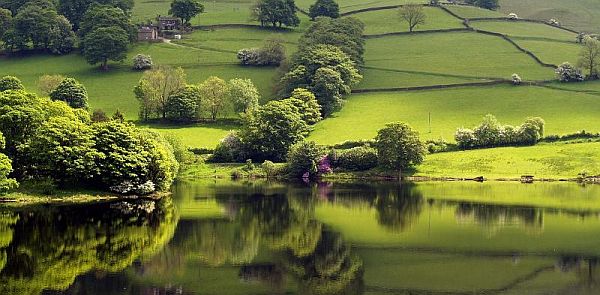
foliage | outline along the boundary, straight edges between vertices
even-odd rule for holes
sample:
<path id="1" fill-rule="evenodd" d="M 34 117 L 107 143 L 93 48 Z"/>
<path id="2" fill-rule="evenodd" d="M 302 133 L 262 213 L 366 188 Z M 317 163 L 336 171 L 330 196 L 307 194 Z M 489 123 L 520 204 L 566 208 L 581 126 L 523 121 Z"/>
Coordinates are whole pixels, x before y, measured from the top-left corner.
<path id="1" fill-rule="evenodd" d="M 85 19 L 85 15 L 96 6 L 103 5 L 107 7 L 112 7 L 120 9 L 126 15 L 130 15 L 132 9 L 134 5 L 134 1 L 130 0 L 61 0 L 59 3 L 59 12 L 67 18 L 73 25 L 77 29 L 83 26 L 83 23 Z"/>
<path id="2" fill-rule="evenodd" d="M 404 123 L 388 123 L 384 128 L 379 130 L 374 145 L 377 150 L 379 164 L 385 168 L 399 171 L 421 163 L 424 159 L 426 150 L 424 144 L 420 141 L 418 132 L 414 131 L 410 126 Z"/>
<path id="3" fill-rule="evenodd" d="M 587 37 L 583 42 L 583 47 L 579 55 L 579 59 L 577 65 L 582 68 L 587 69 L 588 73 L 587 79 L 598 79 L 598 69 L 600 66 L 600 41 L 596 39 Z"/>
<path id="4" fill-rule="evenodd" d="M 12 171 L 12 164 L 10 159 L 4 154 L 0 152 L 0 195 L 5 193 L 9 190 L 17 187 L 18 183 L 13 179 L 8 177 Z M 3 136 L 0 131 L 0 150 L 4 150 L 5 146 L 5 141 Z"/>
<path id="5" fill-rule="evenodd" d="M 188 25 L 191 19 L 204 11 L 204 7 L 199 1 L 193 0 L 173 0 L 170 5 L 169 14 L 173 15 L 173 16 L 181 18 L 183 24 Z"/>
<path id="6" fill-rule="evenodd" d="M 285 52 L 285 48 L 283 44 L 283 40 L 276 38 L 267 38 L 263 43 L 262 47 L 258 48 L 247 48 L 239 50 L 237 54 L 237 57 L 242 65 L 261 66 L 279 66 L 283 61 L 286 57 Z"/>
<path id="7" fill-rule="evenodd" d="M 579 82 L 584 80 L 583 74 L 582 74 L 580 70 L 576 68 L 569 63 L 565 62 L 558 66 L 556 70 L 555 71 L 557 77 L 560 82 Z"/>
<path id="8" fill-rule="evenodd" d="M 4 33 L 3 40 L 7 49 L 12 50 L 22 50 L 31 48 L 36 49 L 43 49 L 55 54 L 64 54 L 68 53 L 74 48 L 76 37 L 72 30 L 71 24 L 62 16 L 57 14 L 54 8 L 45 8 L 41 6 L 33 5 L 26 5 L 14 16 L 12 26 Z"/>
<path id="9" fill-rule="evenodd" d="M 296 27 L 299 25 L 300 21 L 296 13 L 296 6 L 294 0 L 259 0 L 252 8 L 252 14 L 253 20 L 261 22 L 261 26 L 272 25 L 272 27 L 283 27 L 281 26 Z"/>
<path id="10" fill-rule="evenodd" d="M 521 77 L 517 74 L 516 73 L 511 76 L 511 80 L 514 86 L 515 85 L 519 85 L 523 82 L 522 81 Z"/>
<path id="11" fill-rule="evenodd" d="M 472 130 L 462 128 L 458 129 L 455 135 L 455 139 L 459 147 L 463 149 L 504 146 L 525 145 L 535 145 L 543 136 L 545 123 L 543 119 L 537 117 L 533 118 L 529 118 L 520 126 L 500 125 L 497 120 L 493 115 L 487 115 L 481 124 Z"/>
<path id="12" fill-rule="evenodd" d="M 305 88 L 314 93 L 322 109 L 323 118 L 328 115 L 341 105 L 342 95 L 349 94 L 351 90 L 351 86 L 359 82 L 362 78 L 355 66 L 355 63 L 343 52 L 337 47 L 330 45 L 316 45 L 303 52 L 299 52 L 294 59 L 292 70 L 283 76 L 281 80 L 283 94 L 290 95 L 293 90 L 297 88 Z"/>
<path id="13" fill-rule="evenodd" d="M 215 121 L 220 113 L 222 113 L 226 107 L 229 96 L 229 88 L 227 82 L 220 78 L 213 76 L 211 76 L 199 85 L 199 89 L 200 95 L 202 99 L 201 101 L 202 109 L 208 111 L 212 120 Z"/>
<path id="14" fill-rule="evenodd" d="M 92 123 L 105 122 L 106 122 L 110 120 L 110 119 L 104 111 L 100 109 L 94 109 L 92 113 L 90 118 Z"/>
<path id="15" fill-rule="evenodd" d="M 50 95 L 51 92 L 56 89 L 61 82 L 67 77 L 64 76 L 59 74 L 51 75 L 46 74 L 42 76 L 41 76 L 38 81 L 37 86 L 40 92 L 44 95 Z"/>
<path id="16" fill-rule="evenodd" d="M 24 87 L 22 83 L 17 77 L 11 76 L 5 76 L 1 78 L 0 79 L 0 92 L 1 92 L 9 90 L 24 90 Z"/>
<path id="17" fill-rule="evenodd" d="M 56 88 L 49 93 L 50 98 L 53 100 L 58 100 L 63 101 L 73 108 L 77 108 L 88 109 L 88 97 L 87 92 L 85 87 L 73 78 L 65 78 L 58 84 Z"/>
<path id="18" fill-rule="evenodd" d="M 309 125 L 313 125 L 321 120 L 321 108 L 314 94 L 307 90 L 302 88 L 297 88 L 292 91 L 289 101 L 297 107 L 298 111 L 301 115 L 303 120 Z"/>
<path id="19" fill-rule="evenodd" d="M 340 16 L 339 9 L 339 5 L 333 0 L 317 0 L 314 4 L 310 6 L 309 11 L 309 15 L 313 21 L 318 17 L 324 17 L 337 18 Z"/>
<path id="20" fill-rule="evenodd" d="M 167 114 L 166 106 L 170 96 L 175 93 L 186 87 L 186 76 L 184 70 L 181 68 L 174 69 L 170 67 L 162 66 L 157 67 L 157 68 L 144 72 L 142 76 L 134 90 L 135 95 L 140 104 L 140 109 L 139 113 L 140 119 L 145 120 L 157 117 L 166 118 Z"/>
<path id="21" fill-rule="evenodd" d="M 150 56 L 148 55 L 141 54 L 137 54 L 133 59 L 133 69 L 137 71 L 140 71 L 150 69 L 153 67 L 153 62 Z"/>
<path id="22" fill-rule="evenodd" d="M 245 154 L 251 159 L 261 161 L 266 160 L 283 161 L 291 146 L 300 141 L 306 136 L 309 128 L 296 107 L 283 99 L 282 101 L 272 101 L 257 110 L 254 116 L 249 117 L 247 122 L 239 135 L 244 145 Z"/>
<path id="23" fill-rule="evenodd" d="M 171 147 L 176 160 L 181 165 L 187 164 L 192 162 L 194 157 L 193 153 L 190 150 L 181 140 L 179 137 L 172 135 L 165 135 L 164 138 L 169 144 Z"/>
<path id="24" fill-rule="evenodd" d="M 199 106 L 198 105 L 201 100 L 200 92 L 198 87 L 189 85 L 173 93 L 169 96 L 167 102 L 165 106 L 166 112 L 166 117 L 171 120 L 187 122 L 193 121 L 196 117 L 198 113 Z"/>
<path id="25" fill-rule="evenodd" d="M 324 150 L 313 142 L 302 141 L 294 145 L 293 145 L 287 155 L 287 163 L 289 167 L 290 176 L 297 178 L 314 178 L 318 176 L 318 166 L 319 162 L 323 157 L 325 153 Z"/>
<path id="26" fill-rule="evenodd" d="M 93 65 L 100 63 L 102 70 L 108 70 L 108 61 L 110 60 L 119 62 L 125 60 L 129 42 L 129 34 L 120 27 L 112 26 L 114 27 L 101 27 L 96 29 L 85 35 L 82 41 L 83 55 L 87 62 Z"/>
<path id="27" fill-rule="evenodd" d="M 244 147 L 241 139 L 238 133 L 234 132 L 230 132 L 229 134 L 222 139 L 215 149 L 210 159 L 211 162 L 220 163 L 225 163 L 242 162 L 245 160 Z"/>
<path id="28" fill-rule="evenodd" d="M 0 40 L 4 39 L 3 38 L 4 33 L 8 30 L 12 22 L 12 14 L 10 10 L 6 9 L 0 7 Z"/>
<path id="29" fill-rule="evenodd" d="M 360 147 L 356 147 L 346 150 L 337 151 L 336 156 L 337 158 L 334 165 L 337 168 L 341 168 L 346 170 L 357 171 L 363 171 L 368 170 L 374 168 L 378 165 L 378 161 L 377 150 L 371 147 L 364 146 Z"/>
<path id="30" fill-rule="evenodd" d="M 237 113 L 251 113 L 255 111 L 258 107 L 259 103 L 260 94 L 258 90 L 254 85 L 250 79 L 244 79 L 236 78 L 232 79 L 228 82 L 229 94 L 229 98 L 233 105 L 234 109 Z"/>
<path id="31" fill-rule="evenodd" d="M 335 19 L 324 17 L 318 17 L 307 29 L 299 40 L 299 45 L 298 52 L 303 52 L 308 51 L 310 47 L 321 44 L 332 45 L 338 47 L 354 61 L 358 65 L 363 64 L 363 55 L 365 51 L 364 46 L 365 42 L 363 37 L 365 26 L 360 20 L 352 17 L 347 17 Z"/>
<path id="32" fill-rule="evenodd" d="M 401 7 L 399 11 L 399 14 L 402 19 L 408 23 L 409 28 L 409 32 L 413 32 L 414 28 L 425 23 L 426 16 L 422 5 L 416 4 L 409 4 Z"/>

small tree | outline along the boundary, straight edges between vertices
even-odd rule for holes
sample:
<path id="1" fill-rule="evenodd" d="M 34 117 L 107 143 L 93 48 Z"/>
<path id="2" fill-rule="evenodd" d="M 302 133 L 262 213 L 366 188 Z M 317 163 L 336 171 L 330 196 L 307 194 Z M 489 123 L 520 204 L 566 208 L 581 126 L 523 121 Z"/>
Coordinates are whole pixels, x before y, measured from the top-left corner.
<path id="1" fill-rule="evenodd" d="M 173 15 L 173 16 L 181 18 L 183 24 L 188 25 L 191 19 L 204 11 L 204 6 L 199 2 L 195 0 L 173 0 L 170 6 L 169 14 Z"/>
<path id="2" fill-rule="evenodd" d="M 108 60 L 118 61 L 122 61 L 126 58 L 126 54 L 129 44 L 128 33 L 119 27 L 103 27 L 94 30 L 86 35 L 82 41 L 83 55 L 88 62 L 93 65 L 100 63 L 102 70 L 108 70 Z"/>
<path id="3" fill-rule="evenodd" d="M 581 70 L 580 70 L 574 67 L 574 66 L 567 62 L 565 62 L 558 66 L 556 70 L 555 71 L 557 77 L 560 82 L 579 82 L 584 80 L 583 73 L 582 75 Z"/>
<path id="4" fill-rule="evenodd" d="M 289 170 L 292 177 L 307 177 L 313 179 L 318 176 L 318 163 L 325 154 L 324 150 L 321 147 L 317 146 L 315 142 L 309 141 L 311 142 L 302 141 L 292 146 L 287 156 L 287 162 L 289 166 Z"/>
<path id="5" fill-rule="evenodd" d="M 423 161 L 426 152 L 426 148 L 419 138 L 418 132 L 414 131 L 410 126 L 404 123 L 388 123 L 383 129 L 379 130 L 375 140 L 375 147 L 377 150 L 379 163 L 382 167 L 400 172 L 401 170 L 420 163 Z"/>
<path id="6" fill-rule="evenodd" d="M 165 107 L 168 119 L 186 122 L 192 121 L 196 116 L 198 112 L 198 104 L 201 98 L 200 93 L 198 87 L 194 86 L 188 86 L 170 95 Z"/>
<path id="7" fill-rule="evenodd" d="M 579 55 L 578 66 L 583 68 L 588 71 L 588 79 L 598 79 L 598 67 L 600 67 L 600 41 L 590 37 L 586 37 L 584 41 L 584 45 Z"/>
<path id="8" fill-rule="evenodd" d="M 150 69 L 152 68 L 153 64 L 153 62 L 150 56 L 148 55 L 141 54 L 137 54 L 133 59 L 133 69 L 139 71 Z"/>
<path id="9" fill-rule="evenodd" d="M 40 92 L 44 95 L 49 95 L 66 77 L 61 75 L 55 74 L 57 75 L 45 75 L 41 76 L 38 80 L 38 84 L 37 85 Z"/>
<path id="10" fill-rule="evenodd" d="M 224 110 L 227 103 L 227 99 L 229 96 L 229 88 L 227 84 L 223 79 L 213 76 L 211 76 L 206 80 L 199 85 L 199 89 L 202 102 L 202 108 L 209 111 L 212 120 L 215 121 L 220 113 Z"/>
<path id="11" fill-rule="evenodd" d="M 59 84 L 49 95 L 52 100 L 58 100 L 63 101 L 73 108 L 77 108 L 88 109 L 88 96 L 85 87 L 73 78 L 67 78 L 62 81 Z"/>
<path id="12" fill-rule="evenodd" d="M 95 109 L 92 113 L 91 117 L 91 121 L 95 123 L 102 122 L 106 122 L 110 120 L 110 119 L 102 109 Z"/>
<path id="13" fill-rule="evenodd" d="M 323 16 L 333 18 L 339 18 L 339 5 L 333 0 L 317 0 L 314 4 L 310 6 L 309 11 L 309 15 L 313 21 L 319 16 Z"/>
<path id="14" fill-rule="evenodd" d="M 17 78 L 13 76 L 5 76 L 1 78 L 0 79 L 0 92 L 10 90 L 23 90 L 25 89 L 21 81 Z"/>
<path id="15" fill-rule="evenodd" d="M 410 32 L 413 32 L 414 28 L 425 23 L 426 16 L 422 5 L 414 4 L 408 4 L 401 7 L 399 13 L 402 19 L 408 23 Z"/>
<path id="16" fill-rule="evenodd" d="M 254 85 L 250 79 L 241 79 L 237 78 L 229 81 L 228 86 L 230 99 L 233 105 L 235 111 L 239 113 L 251 113 L 255 111 L 258 107 L 259 100 L 260 94 L 258 90 Z"/>
<path id="17" fill-rule="evenodd" d="M 291 27 L 296 27 L 299 25 L 300 21 L 296 13 L 296 6 L 294 0 L 259 0 L 252 8 L 252 18 L 261 23 L 261 26 L 265 26 L 270 24 L 274 27 L 280 27 L 283 25 Z"/>
<path id="18" fill-rule="evenodd" d="M 144 72 L 138 84 L 134 89 L 134 93 L 140 104 L 140 119 L 146 120 L 156 116 L 166 118 L 166 104 L 170 96 L 174 93 L 186 87 L 186 78 L 184 70 L 180 68 L 175 69 L 165 66 L 161 66 L 154 69 Z"/>

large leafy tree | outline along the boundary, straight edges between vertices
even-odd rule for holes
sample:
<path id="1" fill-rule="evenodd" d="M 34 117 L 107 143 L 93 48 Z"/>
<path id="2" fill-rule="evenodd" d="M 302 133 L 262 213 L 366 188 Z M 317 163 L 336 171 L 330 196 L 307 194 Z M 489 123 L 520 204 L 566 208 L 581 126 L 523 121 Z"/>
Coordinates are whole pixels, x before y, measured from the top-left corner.
<path id="1" fill-rule="evenodd" d="M 84 15 L 92 5 L 97 4 L 102 4 L 112 6 L 120 9 L 127 14 L 130 13 L 134 5 L 134 0 L 61 0 L 59 3 L 59 7 L 58 11 L 68 19 L 73 25 L 75 29 L 79 29 L 81 23 L 84 18 Z"/>
<path id="2" fill-rule="evenodd" d="M 340 48 L 346 54 L 358 65 L 363 63 L 362 55 L 364 54 L 364 24 L 358 19 L 351 17 L 347 17 L 336 19 L 325 17 L 320 17 L 310 25 L 300 39 L 298 52 L 302 52 L 316 45 L 323 44 L 333 45 Z"/>
<path id="3" fill-rule="evenodd" d="M 327 116 L 340 105 L 343 95 L 349 94 L 353 85 L 359 82 L 362 78 L 357 69 L 354 62 L 343 52 L 337 47 L 330 45 L 316 45 L 298 53 L 295 57 L 292 70 L 282 77 L 281 81 L 283 95 L 289 96 L 294 89 L 299 88 L 305 88 L 313 92 L 322 108 L 322 112 L 323 116 Z"/>
<path id="4" fill-rule="evenodd" d="M 204 11 L 204 7 L 199 1 L 193 0 L 173 0 L 170 6 L 169 14 L 170 14 L 181 19 L 183 24 L 189 25 L 191 19 Z"/>
<path id="5" fill-rule="evenodd" d="M 259 109 L 249 120 L 240 135 L 244 143 L 247 155 L 254 160 L 266 160 L 283 161 L 291 146 L 296 143 L 304 139 L 308 132 L 309 128 L 296 107 L 288 101 L 282 100 L 280 101 L 271 101 Z"/>
<path id="6" fill-rule="evenodd" d="M 161 66 L 148 71 L 145 71 L 137 86 L 135 86 L 134 91 L 136 97 L 140 103 L 140 119 L 147 120 L 156 117 L 166 118 L 167 114 L 166 105 L 170 96 L 186 87 L 186 78 L 184 70 L 181 68 L 174 69 L 166 66 Z"/>
<path id="7" fill-rule="evenodd" d="M 252 14 L 254 19 L 260 22 L 262 26 L 271 25 L 274 27 L 288 26 L 289 27 L 295 27 L 299 25 L 300 21 L 296 13 L 296 6 L 294 0 L 259 0 L 252 8 Z"/>
<path id="8" fill-rule="evenodd" d="M 51 99 L 56 100 L 64 101 L 72 107 L 77 108 L 88 109 L 88 97 L 86 89 L 83 84 L 72 78 L 65 78 L 59 83 L 55 89 L 51 91 L 49 95 Z"/>
<path id="9" fill-rule="evenodd" d="M 338 18 L 340 14 L 339 13 L 339 5 L 333 0 L 317 0 L 314 4 L 310 6 L 309 11 L 309 15 L 313 21 L 316 18 L 322 16 L 333 18 Z"/>
<path id="10" fill-rule="evenodd" d="M 135 40 L 135 29 L 130 20 L 128 15 L 120 8 L 109 5 L 104 5 L 94 4 L 84 13 L 78 32 L 80 36 L 84 37 L 89 33 L 98 28 L 107 27 L 118 27 L 129 33 L 130 40 Z"/>
<path id="11" fill-rule="evenodd" d="M 123 61 L 126 57 L 126 53 L 128 49 L 129 42 L 128 33 L 120 27 L 100 27 L 85 35 L 82 42 L 83 51 L 83 55 L 88 62 L 93 65 L 100 64 L 102 70 L 108 70 L 108 61 Z"/>
<path id="12" fill-rule="evenodd" d="M 597 79 L 600 65 L 600 41 L 594 38 L 586 37 L 583 43 L 584 45 L 579 55 L 578 66 L 588 71 L 588 79 Z"/>
<path id="13" fill-rule="evenodd" d="M 378 153 L 379 164 L 385 168 L 400 171 L 414 165 L 420 164 L 424 158 L 426 150 L 424 144 L 420 141 L 418 133 L 407 124 L 398 122 L 388 124 L 383 128 L 379 130 L 375 140 L 375 147 Z"/>
<path id="14" fill-rule="evenodd" d="M 258 107 L 259 102 L 260 94 L 258 90 L 255 86 L 250 79 L 243 79 L 238 78 L 230 80 L 228 83 L 230 99 L 233 105 L 235 111 L 239 113 L 251 113 L 255 111 Z"/>
<path id="15" fill-rule="evenodd" d="M 201 100 L 201 94 L 197 86 L 188 86 L 170 95 L 167 102 L 165 106 L 166 110 L 166 115 L 168 119 L 172 120 L 188 122 L 194 120 L 198 113 L 199 104 Z"/>
<path id="16" fill-rule="evenodd" d="M 201 103 L 202 109 L 208 111 L 212 120 L 215 121 L 220 113 L 224 111 L 228 101 L 229 95 L 229 88 L 227 83 L 223 79 L 213 76 L 211 76 L 206 80 L 199 85 L 199 89 L 201 98 Z"/>

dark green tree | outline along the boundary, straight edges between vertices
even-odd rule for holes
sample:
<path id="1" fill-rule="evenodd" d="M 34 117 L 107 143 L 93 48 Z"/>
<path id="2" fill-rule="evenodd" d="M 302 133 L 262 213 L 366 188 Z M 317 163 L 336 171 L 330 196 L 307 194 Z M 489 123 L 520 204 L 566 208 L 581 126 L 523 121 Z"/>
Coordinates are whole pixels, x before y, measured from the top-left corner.
<path id="1" fill-rule="evenodd" d="M 324 150 L 313 142 L 302 141 L 292 146 L 287 155 L 287 162 L 289 166 L 290 176 L 298 178 L 304 177 L 307 172 L 310 179 L 317 177 L 318 169 L 318 163 L 325 154 Z"/>
<path id="2" fill-rule="evenodd" d="M 194 86 L 188 86 L 170 95 L 165 106 L 166 110 L 166 115 L 168 119 L 178 121 L 188 122 L 193 121 L 198 113 L 199 103 L 201 99 L 200 93 L 198 87 Z"/>
<path id="3" fill-rule="evenodd" d="M 87 34 L 82 41 L 83 55 L 90 64 L 94 65 L 99 63 L 101 65 L 101 69 L 108 70 L 108 61 L 122 61 L 126 58 L 126 54 L 129 44 L 128 33 L 119 27 L 101 27 L 103 28 L 98 28 Z"/>
<path id="4" fill-rule="evenodd" d="M 375 139 L 375 147 L 378 153 L 379 164 L 384 168 L 394 170 L 399 172 L 411 166 L 419 164 L 423 161 L 426 151 L 424 144 L 420 141 L 418 133 L 407 124 L 398 122 L 386 124 L 384 128 L 380 129 Z"/>
<path id="5" fill-rule="evenodd" d="M 321 17 L 312 22 L 299 41 L 299 45 L 298 52 L 303 52 L 316 45 L 322 44 L 333 45 L 339 48 L 345 53 L 358 65 L 363 64 L 364 44 L 364 24 L 358 19 L 351 17 L 347 17 L 335 19 L 325 17 Z"/>
<path id="6" fill-rule="evenodd" d="M 199 1 L 193 0 L 173 0 L 170 6 L 169 13 L 170 14 L 181 19 L 183 24 L 189 25 L 191 19 L 195 17 L 200 13 L 204 12 L 204 7 Z"/>
<path id="7" fill-rule="evenodd" d="M 296 6 L 294 0 L 259 0 L 252 9 L 253 18 L 261 23 L 262 26 L 271 25 L 274 27 L 283 27 L 281 26 L 296 27 L 299 25 L 300 21 L 296 13 Z"/>
<path id="8" fill-rule="evenodd" d="M 309 15 L 313 21 L 317 18 L 321 16 L 333 18 L 339 18 L 339 5 L 333 0 L 317 0 L 314 4 L 310 6 L 309 11 Z"/>
<path id="9" fill-rule="evenodd" d="M 60 0 L 59 3 L 58 11 L 68 19 L 72 23 L 74 28 L 78 30 L 86 12 L 87 12 L 92 5 L 96 4 L 107 5 L 121 9 L 125 14 L 129 15 L 134 5 L 134 0 Z"/>
<path id="10" fill-rule="evenodd" d="M 60 82 L 56 88 L 50 92 L 49 96 L 52 100 L 56 100 L 63 101 L 73 108 L 77 108 L 88 109 L 88 95 L 85 87 L 76 80 L 72 78 L 66 78 Z"/>
<path id="11" fill-rule="evenodd" d="M 78 32 L 79 36 L 83 38 L 88 34 L 98 28 L 111 27 L 119 27 L 128 33 L 129 38 L 131 41 L 135 40 L 136 34 L 135 28 L 131 22 L 128 15 L 120 8 L 109 5 L 104 5 L 94 4 L 84 13 Z"/>
<path id="12" fill-rule="evenodd" d="M 8 30 L 12 23 L 12 14 L 10 10 L 2 8 L 0 8 L 0 40 L 2 40 L 5 32 L 8 31 Z"/>

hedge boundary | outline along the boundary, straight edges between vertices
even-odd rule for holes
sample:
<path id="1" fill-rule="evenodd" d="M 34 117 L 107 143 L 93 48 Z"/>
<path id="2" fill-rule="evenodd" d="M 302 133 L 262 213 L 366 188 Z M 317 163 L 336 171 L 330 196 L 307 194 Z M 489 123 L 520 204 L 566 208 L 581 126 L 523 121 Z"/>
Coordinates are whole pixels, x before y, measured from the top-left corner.
<path id="1" fill-rule="evenodd" d="M 464 27 L 466 28 L 462 28 L 440 29 L 432 30 L 416 31 L 410 32 L 406 31 L 400 32 L 394 32 L 378 34 L 364 35 L 362 36 L 366 39 L 368 39 L 379 38 L 388 36 L 409 35 L 413 35 L 426 34 L 437 33 L 460 32 L 470 31 L 474 31 L 474 29 L 469 27 Z"/>
<path id="2" fill-rule="evenodd" d="M 355 89 L 353 89 L 351 93 L 365 93 L 388 92 L 404 92 L 408 91 L 429 90 L 443 89 L 463 87 L 484 86 L 488 86 L 506 84 L 512 84 L 512 81 L 508 80 L 493 80 L 489 81 L 477 82 L 472 82 L 452 84 L 443 84 L 423 86 L 398 87 L 386 88 Z"/>

